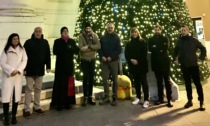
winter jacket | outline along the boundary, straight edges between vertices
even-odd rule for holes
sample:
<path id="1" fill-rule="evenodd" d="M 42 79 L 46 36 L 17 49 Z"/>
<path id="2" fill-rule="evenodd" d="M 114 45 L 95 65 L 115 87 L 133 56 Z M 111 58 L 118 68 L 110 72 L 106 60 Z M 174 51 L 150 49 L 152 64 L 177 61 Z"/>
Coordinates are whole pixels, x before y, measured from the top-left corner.
<path id="1" fill-rule="evenodd" d="M 6 53 L 3 51 L 0 58 L 0 64 L 2 68 L 2 83 L 1 87 L 2 99 L 2 103 L 9 103 L 11 99 L 13 94 L 13 90 L 15 90 L 15 102 L 19 102 L 21 100 L 22 88 L 22 80 L 23 72 L 27 62 L 27 56 L 24 48 L 22 48 L 18 46 L 15 49 L 11 46 L 10 46 Z M 14 76 L 11 76 L 11 74 L 14 70 L 17 70 L 21 73 Z"/>
<path id="2" fill-rule="evenodd" d="M 162 35 L 154 35 L 153 37 L 149 38 L 148 43 L 149 50 L 151 53 L 151 66 L 153 71 L 160 71 L 164 72 L 165 70 L 165 72 L 170 70 L 170 60 L 168 52 L 168 48 L 170 43 L 169 42 L 168 38 Z"/>
<path id="3" fill-rule="evenodd" d="M 80 49 L 85 46 L 88 45 L 89 45 L 89 47 L 90 51 L 84 51 L 86 52 L 80 51 L 80 58 L 83 59 L 95 59 L 96 57 L 97 50 L 101 48 L 101 45 L 100 44 L 98 35 L 93 32 L 92 33 L 90 37 L 87 37 L 86 33 L 83 31 L 79 36 L 79 47 Z"/>
<path id="4" fill-rule="evenodd" d="M 144 39 L 136 38 L 132 38 L 131 41 L 126 44 L 125 49 L 125 57 L 127 61 L 130 72 L 133 73 L 146 74 L 148 72 L 148 68 L 147 53 L 148 53 L 147 44 Z M 131 59 L 134 59 L 138 61 L 138 64 L 137 65 L 133 65 L 131 62 Z"/>
<path id="5" fill-rule="evenodd" d="M 179 63 L 184 67 L 190 67 L 199 65 L 197 63 L 197 59 L 199 58 L 200 60 L 204 60 L 206 56 L 206 48 L 195 38 L 191 36 L 184 36 L 179 38 L 175 47 L 173 56 L 173 60 L 175 60 L 178 55 L 178 57 Z M 200 49 L 201 52 L 199 57 L 196 56 L 197 49 Z"/>
<path id="6" fill-rule="evenodd" d="M 118 60 L 119 58 L 119 54 L 120 54 L 122 50 L 121 43 L 119 36 L 115 33 L 111 33 L 111 34 L 106 32 L 104 36 L 102 36 L 100 40 L 101 46 L 100 54 L 100 58 L 104 57 L 108 58 L 106 57 L 111 57 L 112 61 Z"/>
<path id="7" fill-rule="evenodd" d="M 42 37 L 41 39 L 38 39 L 33 36 L 35 35 L 32 35 L 31 39 L 29 39 L 25 42 L 24 47 L 26 51 L 28 57 L 28 61 L 27 65 L 25 69 L 26 73 L 26 76 L 43 76 L 45 72 L 45 66 L 46 64 L 46 69 L 51 69 L 50 49 L 50 48 L 47 40 Z"/>

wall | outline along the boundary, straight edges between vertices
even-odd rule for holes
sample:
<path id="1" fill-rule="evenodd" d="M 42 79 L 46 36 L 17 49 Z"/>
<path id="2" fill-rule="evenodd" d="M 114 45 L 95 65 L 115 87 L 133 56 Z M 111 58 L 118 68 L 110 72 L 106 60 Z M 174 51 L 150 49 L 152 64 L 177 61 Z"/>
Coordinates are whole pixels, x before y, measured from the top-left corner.
<path id="1" fill-rule="evenodd" d="M 201 17 L 203 21 L 204 29 L 205 47 L 206 45 L 207 51 L 207 56 L 209 60 L 210 58 L 210 0 L 185 0 L 187 5 L 189 9 L 190 15 L 192 18 Z"/>
<path id="2" fill-rule="evenodd" d="M 38 26 L 42 27 L 44 36 L 49 42 L 51 49 L 55 38 L 61 37 L 60 36 L 60 31 L 61 27 L 66 26 L 69 28 L 69 34 L 71 38 L 74 34 L 74 30 L 78 14 L 78 12 L 80 0 L 25 0 L 0 0 L 0 46 L 0 53 L 1 53 L 7 40 L 8 36 L 12 33 L 16 33 L 20 34 L 21 42 L 23 45 L 25 41 L 30 38 L 32 33 L 33 33 L 34 28 Z M 54 58 L 52 55 L 52 66 L 54 66 Z"/>

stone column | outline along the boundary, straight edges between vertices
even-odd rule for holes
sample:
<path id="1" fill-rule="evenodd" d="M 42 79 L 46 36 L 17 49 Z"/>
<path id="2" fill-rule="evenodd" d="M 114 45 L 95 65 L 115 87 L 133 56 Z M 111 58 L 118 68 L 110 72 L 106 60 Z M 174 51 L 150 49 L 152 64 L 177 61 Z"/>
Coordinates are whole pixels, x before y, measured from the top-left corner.
<path id="1" fill-rule="evenodd" d="M 0 34 L 0 44 L 1 44 L 0 48 L 0 52 L 2 52 L 3 49 L 8 37 L 11 33 L 17 33 L 20 35 L 20 39 L 22 44 L 24 43 L 26 39 L 30 38 L 33 31 L 34 27 L 39 26 L 43 26 L 44 24 L 44 17 L 42 16 L 37 16 L 36 12 L 35 14 L 35 9 L 30 5 L 32 5 L 32 1 L 30 0 L 1 0 L 0 3 L 0 29 L 1 27 Z"/>

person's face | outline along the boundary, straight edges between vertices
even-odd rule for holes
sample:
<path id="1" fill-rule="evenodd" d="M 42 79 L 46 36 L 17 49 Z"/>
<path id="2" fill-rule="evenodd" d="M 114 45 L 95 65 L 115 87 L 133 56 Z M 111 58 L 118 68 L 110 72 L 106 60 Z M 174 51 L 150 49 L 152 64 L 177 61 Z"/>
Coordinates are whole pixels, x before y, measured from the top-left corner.
<path id="1" fill-rule="evenodd" d="M 112 24 L 108 24 L 107 29 L 108 34 L 109 33 L 113 33 L 114 31 L 114 25 Z"/>
<path id="2" fill-rule="evenodd" d="M 183 28 L 182 26 L 181 31 L 182 36 L 186 36 L 190 33 L 189 32 L 188 28 L 184 27 Z"/>
<path id="3" fill-rule="evenodd" d="M 64 29 L 62 33 L 62 36 L 68 36 L 68 30 L 66 29 Z"/>
<path id="4" fill-rule="evenodd" d="M 86 33 L 90 33 L 91 31 L 91 27 L 86 27 L 85 30 Z"/>
<path id="5" fill-rule="evenodd" d="M 36 38 L 40 39 L 42 35 L 42 29 L 38 27 L 39 28 L 35 28 L 34 33 L 35 38 Z"/>
<path id="6" fill-rule="evenodd" d="M 159 35 L 161 34 L 162 30 L 159 29 L 161 28 L 155 28 L 154 30 L 154 34 Z"/>
<path id="7" fill-rule="evenodd" d="M 131 35 L 133 38 L 137 38 L 138 36 L 138 32 L 137 31 L 133 31 L 131 34 Z"/>
<path id="8" fill-rule="evenodd" d="M 19 43 L 19 37 L 18 36 L 14 36 L 12 39 L 12 44 L 15 48 Z"/>

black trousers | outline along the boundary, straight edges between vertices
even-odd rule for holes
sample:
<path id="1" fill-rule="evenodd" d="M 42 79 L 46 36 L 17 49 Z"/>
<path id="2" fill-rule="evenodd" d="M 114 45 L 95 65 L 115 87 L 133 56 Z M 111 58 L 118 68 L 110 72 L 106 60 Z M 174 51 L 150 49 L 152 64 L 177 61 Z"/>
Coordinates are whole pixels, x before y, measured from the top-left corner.
<path id="1" fill-rule="evenodd" d="M 144 96 L 144 101 L 148 101 L 149 99 L 149 92 L 147 80 L 146 74 L 144 74 L 132 73 L 134 81 L 135 87 L 137 98 L 141 99 L 141 87 L 142 85 Z"/>
<path id="2" fill-rule="evenodd" d="M 95 59 L 91 60 L 83 60 L 82 58 L 81 63 L 81 69 L 83 73 L 83 89 L 84 97 L 92 97 L 93 88 L 95 68 Z"/>
<path id="3" fill-rule="evenodd" d="M 171 97 L 172 93 L 170 80 L 169 71 L 154 71 L 157 81 L 157 82 L 158 93 L 159 101 L 163 101 L 164 99 L 164 95 L 163 80 L 164 80 L 166 90 L 167 100 L 169 101 L 173 98 Z"/>
<path id="4" fill-rule="evenodd" d="M 198 96 L 198 100 L 200 101 L 204 101 L 203 89 L 201 84 L 200 81 L 199 68 L 198 66 L 188 67 L 181 66 L 181 70 L 183 74 L 183 79 L 184 77 L 185 84 L 187 95 L 188 100 L 192 100 L 193 99 L 192 94 L 192 90 L 191 79 L 192 79 L 196 87 L 197 92 Z"/>

